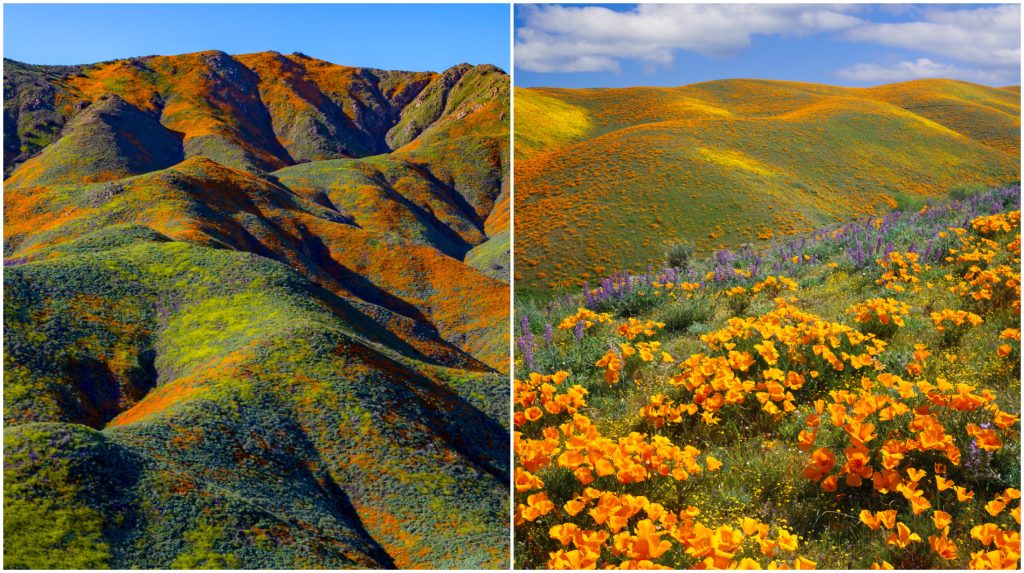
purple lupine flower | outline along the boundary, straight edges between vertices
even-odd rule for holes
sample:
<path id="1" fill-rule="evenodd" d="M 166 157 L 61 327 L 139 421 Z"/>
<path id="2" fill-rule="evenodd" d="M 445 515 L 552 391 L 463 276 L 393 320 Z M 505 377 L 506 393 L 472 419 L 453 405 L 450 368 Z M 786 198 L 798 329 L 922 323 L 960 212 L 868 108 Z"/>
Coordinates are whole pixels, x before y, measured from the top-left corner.
<path id="1" fill-rule="evenodd" d="M 972 438 L 971 442 L 968 446 L 966 459 L 964 461 L 964 465 L 967 467 L 972 467 L 978 465 L 980 458 L 980 452 L 976 440 Z"/>
<path id="2" fill-rule="evenodd" d="M 713 280 L 716 282 L 722 282 L 728 279 L 729 277 L 724 266 L 716 265 Z"/>
<path id="3" fill-rule="evenodd" d="M 574 336 L 577 341 L 581 341 L 585 333 L 585 325 L 584 321 L 578 321 L 574 328 Z"/>
<path id="4" fill-rule="evenodd" d="M 525 365 L 528 370 L 533 370 L 533 364 L 534 337 L 528 330 L 527 333 L 517 339 L 517 345 L 521 353 Z"/>
<path id="5" fill-rule="evenodd" d="M 934 239 L 930 239 L 928 243 L 924 252 L 921 259 L 925 262 L 931 261 L 933 255 L 932 251 L 934 247 Z"/>
<path id="6" fill-rule="evenodd" d="M 859 240 L 856 240 L 852 248 L 848 251 L 848 255 L 854 263 L 855 267 L 859 269 L 863 267 L 866 260 L 866 255 Z"/>
<path id="7" fill-rule="evenodd" d="M 552 345 L 553 339 L 553 327 L 550 323 L 546 323 L 544 330 L 544 337 L 545 345 L 549 347 Z"/>
<path id="8" fill-rule="evenodd" d="M 733 254 L 730 250 L 726 249 L 721 249 L 716 252 L 716 260 L 720 266 L 727 266 L 733 262 L 734 258 Z"/>

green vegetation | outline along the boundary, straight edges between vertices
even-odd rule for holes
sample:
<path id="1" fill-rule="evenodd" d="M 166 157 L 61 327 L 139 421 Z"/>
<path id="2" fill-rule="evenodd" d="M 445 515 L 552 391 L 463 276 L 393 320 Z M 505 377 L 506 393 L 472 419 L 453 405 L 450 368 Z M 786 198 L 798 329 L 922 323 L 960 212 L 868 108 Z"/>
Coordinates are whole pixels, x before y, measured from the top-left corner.
<path id="1" fill-rule="evenodd" d="M 684 240 L 677 240 L 670 244 L 666 250 L 665 259 L 665 263 L 668 267 L 679 269 L 683 272 L 689 271 L 691 262 L 694 256 L 695 249 L 692 242 Z"/>
<path id="2" fill-rule="evenodd" d="M 5 155 L 4 295 L 5 568 L 487 568 L 507 564 L 508 524 L 508 231 L 501 198 L 507 186 L 508 132 L 508 77 L 493 66 L 462 66 L 441 74 L 347 68 L 299 55 L 202 53 L 121 60 L 81 68 L 53 69 L 5 61 L 5 91 L 20 100 L 4 135 L 40 143 Z M 32 121 L 30 99 L 54 114 L 52 138 Z M 388 135 L 416 124 L 401 137 L 403 149 L 392 149 Z M 427 100 L 443 104 L 437 116 L 416 111 Z"/>

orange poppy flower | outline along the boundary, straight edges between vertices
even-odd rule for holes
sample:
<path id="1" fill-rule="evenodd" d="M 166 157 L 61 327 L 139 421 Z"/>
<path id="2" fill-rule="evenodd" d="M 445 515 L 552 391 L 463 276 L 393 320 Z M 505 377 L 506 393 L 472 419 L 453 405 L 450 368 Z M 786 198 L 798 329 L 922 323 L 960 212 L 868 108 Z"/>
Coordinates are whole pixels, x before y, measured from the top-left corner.
<path id="1" fill-rule="evenodd" d="M 954 490 L 956 491 L 957 495 L 958 501 L 962 503 L 972 500 L 974 497 L 974 491 L 969 491 L 965 488 L 960 486 L 954 486 Z"/>
<path id="2" fill-rule="evenodd" d="M 929 543 L 935 553 L 945 560 L 952 560 L 957 558 L 957 547 L 953 541 L 943 536 L 941 537 L 933 535 L 929 537 Z"/>
<path id="3" fill-rule="evenodd" d="M 937 475 L 936 478 L 936 482 L 938 491 L 944 491 L 953 487 L 955 484 L 953 480 L 947 479 Z"/>
<path id="4" fill-rule="evenodd" d="M 836 462 L 835 456 L 831 449 L 827 448 L 819 448 L 812 454 L 811 458 L 803 471 L 803 477 L 812 481 L 817 482 L 827 475 L 834 466 Z"/>
<path id="5" fill-rule="evenodd" d="M 886 544 L 898 546 L 899 548 L 904 549 L 912 542 L 919 542 L 923 540 L 917 533 L 913 533 L 904 523 L 898 522 L 896 525 L 896 530 L 892 532 L 886 541 Z"/>

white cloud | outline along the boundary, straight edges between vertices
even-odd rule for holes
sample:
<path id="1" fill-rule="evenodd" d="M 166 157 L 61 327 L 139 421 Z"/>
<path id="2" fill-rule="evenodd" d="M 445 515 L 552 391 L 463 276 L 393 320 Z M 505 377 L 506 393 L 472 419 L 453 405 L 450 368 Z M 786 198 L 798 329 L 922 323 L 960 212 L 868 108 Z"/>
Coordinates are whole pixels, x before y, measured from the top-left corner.
<path id="1" fill-rule="evenodd" d="M 841 31 L 860 24 L 862 20 L 850 14 L 859 8 L 852 6 L 802 5 L 681 4 L 642 4 L 623 13 L 602 7 L 583 7 L 552 5 L 525 6 L 521 9 L 525 22 L 517 31 L 516 64 L 519 69 L 538 72 L 599 71 L 617 71 L 621 60 L 630 59 L 661 66 L 671 65 L 676 50 L 684 50 L 708 56 L 725 57 L 738 55 L 750 47 L 752 34 L 802 35 L 811 33 Z"/>
<path id="2" fill-rule="evenodd" d="M 863 5 L 695 4 L 641 4 L 623 12 L 602 7 L 540 4 L 519 8 L 523 23 L 517 30 L 515 52 L 517 69 L 535 72 L 619 72 L 624 60 L 640 61 L 646 71 L 671 65 L 678 50 L 714 57 L 731 57 L 743 54 L 750 46 L 754 35 L 797 36 L 825 33 L 841 39 L 909 50 L 929 56 L 892 64 L 862 63 L 836 72 L 837 77 L 851 81 L 871 83 L 929 77 L 948 77 L 992 84 L 1019 82 L 1021 55 L 1020 4 L 991 7 L 927 7 L 915 5 L 899 5 L 868 8 Z M 892 23 L 875 22 L 860 16 L 872 10 L 898 16 L 909 21 Z"/>
<path id="3" fill-rule="evenodd" d="M 922 51 L 943 56 L 956 61 L 984 67 L 1019 67 L 1021 55 L 1021 16 L 1020 5 L 1005 5 L 991 8 L 942 9 L 934 8 L 922 10 L 918 20 L 898 23 L 869 23 L 849 30 L 843 35 L 847 39 L 881 44 L 887 46 Z"/>
<path id="4" fill-rule="evenodd" d="M 891 83 L 918 79 L 935 78 L 957 79 L 979 83 L 1000 84 L 1010 83 L 1014 77 L 1003 72 L 961 68 L 954 65 L 939 63 L 927 58 L 919 58 L 912 61 L 903 61 L 890 65 L 871 64 L 863 63 L 839 70 L 835 75 L 840 79 L 859 83 L 874 84 Z"/>

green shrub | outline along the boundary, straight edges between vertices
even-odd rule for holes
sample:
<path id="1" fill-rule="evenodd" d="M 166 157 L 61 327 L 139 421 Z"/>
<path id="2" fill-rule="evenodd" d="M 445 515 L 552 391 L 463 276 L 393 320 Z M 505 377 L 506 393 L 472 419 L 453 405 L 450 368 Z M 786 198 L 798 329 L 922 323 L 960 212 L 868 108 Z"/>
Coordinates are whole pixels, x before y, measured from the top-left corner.
<path id="1" fill-rule="evenodd" d="M 656 320 L 665 324 L 664 330 L 670 332 L 680 332 L 685 331 L 692 325 L 706 322 L 712 318 L 714 308 L 712 303 L 704 298 L 699 297 L 666 305 L 659 310 L 656 316 Z"/>
<path id="2" fill-rule="evenodd" d="M 986 185 L 975 183 L 970 184 L 961 184 L 950 188 L 948 192 L 950 197 L 957 200 L 963 200 L 969 197 L 988 191 L 990 188 Z"/>
<path id="3" fill-rule="evenodd" d="M 690 266 L 695 250 L 694 244 L 690 241 L 686 240 L 678 240 L 668 245 L 665 255 L 667 266 L 678 269 L 684 272 L 689 270 Z"/>
<path id="4" fill-rule="evenodd" d="M 921 196 L 915 195 L 900 191 L 893 192 L 893 198 L 896 202 L 896 209 L 903 211 L 917 211 L 924 207 L 927 202 L 926 198 Z"/>

